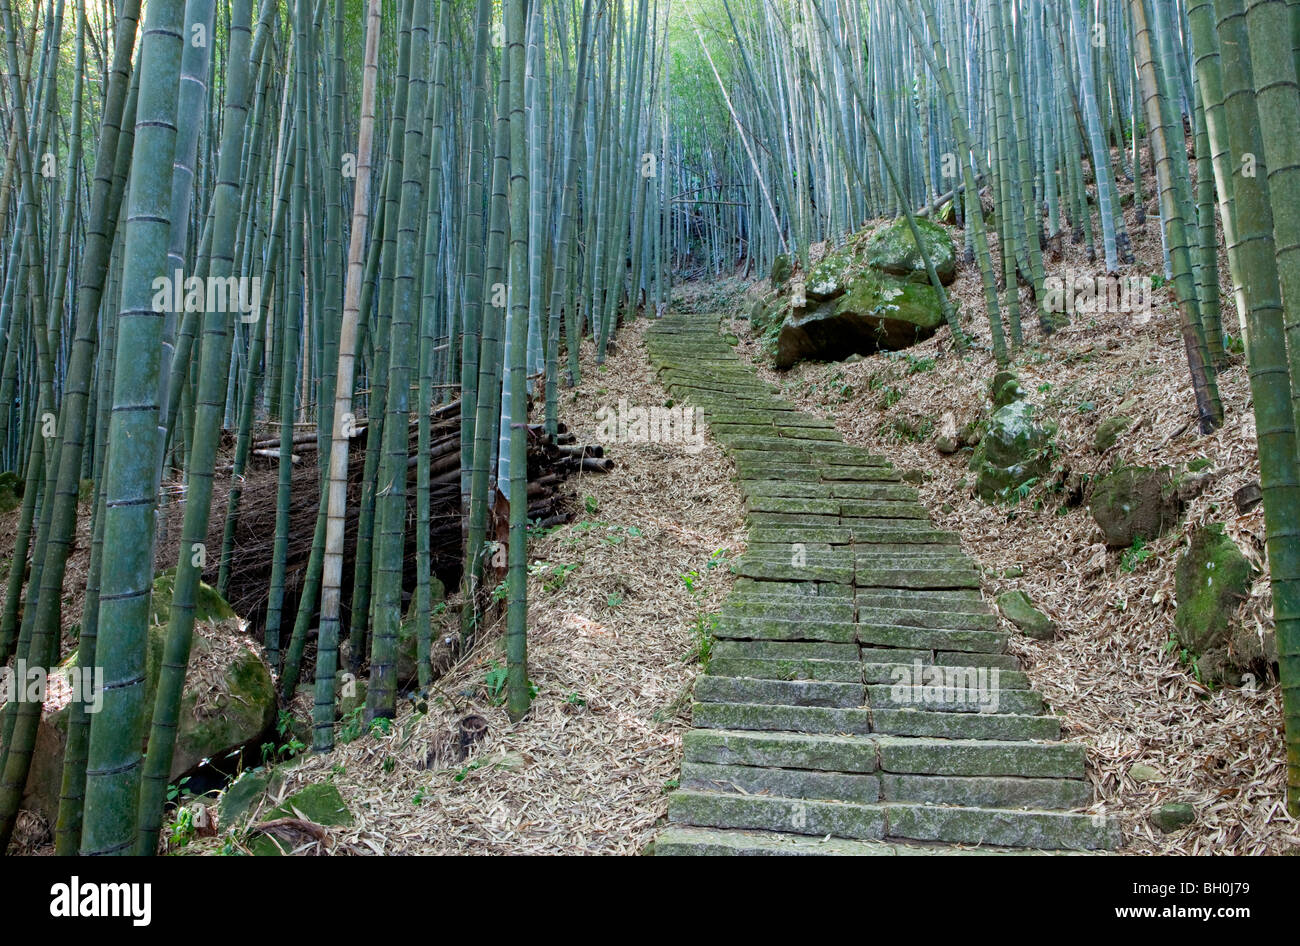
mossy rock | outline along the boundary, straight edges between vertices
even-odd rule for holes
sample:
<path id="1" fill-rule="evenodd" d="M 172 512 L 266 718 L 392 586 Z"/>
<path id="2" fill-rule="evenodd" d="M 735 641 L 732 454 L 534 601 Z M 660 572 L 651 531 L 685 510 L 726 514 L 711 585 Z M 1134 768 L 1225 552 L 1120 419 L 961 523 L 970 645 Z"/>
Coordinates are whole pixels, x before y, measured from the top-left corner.
<path id="1" fill-rule="evenodd" d="M 1002 369 L 995 374 L 990 386 L 990 394 L 995 410 L 1006 406 L 1016 401 L 1024 400 L 1027 396 L 1019 384 L 1017 375 L 1012 370 Z"/>
<path id="2" fill-rule="evenodd" d="M 179 710 L 175 749 L 169 780 L 174 781 L 208 759 L 216 759 L 256 742 L 274 725 L 279 704 L 271 673 L 261 655 L 250 645 L 234 612 L 213 588 L 200 584 L 196 599 L 196 620 L 190 661 Z M 37 731 L 35 751 L 23 806 L 50 819 L 56 818 L 70 702 L 47 699 Z M 174 583 L 174 569 L 156 578 L 145 652 L 145 685 L 141 739 L 147 739 L 163 658 Z M 70 677 L 78 655 L 75 650 L 50 675 Z M 50 688 L 50 692 L 69 693 L 70 687 Z"/>
<path id="3" fill-rule="evenodd" d="M 1178 604 L 1174 620 L 1178 641 L 1191 653 L 1200 655 L 1229 642 L 1232 632 L 1232 617 L 1240 602 L 1247 596 L 1254 577 L 1254 569 L 1232 539 L 1226 535 L 1222 524 L 1213 524 L 1194 530 L 1189 547 L 1179 558 L 1175 570 L 1175 585 Z"/>
<path id="4" fill-rule="evenodd" d="M 781 327 L 776 342 L 775 366 L 782 370 L 801 360 L 840 360 L 852 354 L 870 354 L 880 350 L 900 350 L 930 337 L 944 323 L 943 300 L 932 286 L 907 282 L 869 270 L 855 278 L 847 290 L 836 299 L 787 317 Z"/>
<path id="5" fill-rule="evenodd" d="M 997 606 L 1004 617 L 1028 636 L 1037 640 L 1050 640 L 1057 632 L 1057 625 L 1041 611 L 1035 608 L 1030 598 L 1024 591 L 1014 590 L 998 596 L 996 600 Z"/>
<path id="6" fill-rule="evenodd" d="M 1106 419 L 1099 424 L 1093 438 L 1093 450 L 1098 453 L 1104 453 L 1113 447 L 1120 435 L 1133 424 L 1133 418 L 1126 415 L 1116 415 Z"/>
<path id="7" fill-rule="evenodd" d="M 1050 471 L 1054 430 L 1051 425 L 1041 425 L 1035 420 L 1033 405 L 1026 401 L 1015 401 L 996 410 L 990 418 L 984 434 L 972 454 L 970 469 L 976 473 L 976 493 L 987 502 L 1005 501 L 1013 498 L 1016 491 L 1026 483 L 1043 478 Z"/>
<path id="8" fill-rule="evenodd" d="M 270 769 L 262 767 L 245 771 L 223 791 L 218 802 L 218 819 L 220 827 L 224 829 L 234 825 L 246 815 L 265 794 L 271 782 L 272 773 Z"/>
<path id="9" fill-rule="evenodd" d="M 1178 522 L 1182 509 L 1170 469 L 1122 465 L 1094 482 L 1090 499 L 1091 511 L 1103 534 L 1107 546 L 1111 548 L 1128 548 L 1137 540 L 1149 541 L 1158 537 Z"/>
<path id="10" fill-rule="evenodd" d="M 805 296 L 810 301 L 827 301 L 837 298 L 847 292 L 853 279 L 855 259 L 850 249 L 843 249 L 837 252 L 828 254 L 810 269 L 805 284 Z"/>
<path id="11" fill-rule="evenodd" d="M 284 818 L 298 818 L 323 826 L 350 826 L 356 821 L 344 802 L 336 786 L 328 782 L 311 784 L 285 799 L 280 805 L 265 814 L 264 820 L 269 821 Z M 290 853 L 291 847 L 284 842 L 265 834 L 258 834 L 248 846 L 255 856 L 281 856 Z"/>
<path id="12" fill-rule="evenodd" d="M 771 286 L 775 289 L 781 289 L 789 280 L 793 271 L 792 265 L 789 255 L 783 253 L 778 255 L 774 258 L 770 272 L 770 278 Z"/>
<path id="13" fill-rule="evenodd" d="M 866 246 L 866 258 L 869 265 L 883 272 L 917 282 L 929 283 L 925 262 L 911 228 L 905 218 L 899 218 L 890 224 L 879 228 L 871 237 Z M 956 279 L 956 258 L 954 245 L 947 229 L 925 218 L 916 218 L 915 222 L 924 248 L 942 285 L 947 286 Z"/>
<path id="14" fill-rule="evenodd" d="M 212 586 L 200 581 L 195 592 L 195 623 L 205 622 L 237 620 L 237 616 L 232 608 Z M 150 607 L 151 623 L 165 628 L 168 624 L 175 583 L 175 567 L 157 576 L 154 581 Z"/>

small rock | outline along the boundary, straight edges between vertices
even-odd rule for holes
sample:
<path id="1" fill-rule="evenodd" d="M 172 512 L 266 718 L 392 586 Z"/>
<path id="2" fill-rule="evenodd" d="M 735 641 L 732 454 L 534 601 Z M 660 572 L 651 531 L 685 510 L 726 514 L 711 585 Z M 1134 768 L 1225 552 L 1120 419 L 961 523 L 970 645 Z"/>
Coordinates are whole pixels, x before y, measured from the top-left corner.
<path id="1" fill-rule="evenodd" d="M 1014 579 L 1023 577 L 1024 571 L 1022 567 L 1017 565 L 1009 567 L 1003 570 L 1001 576 L 1005 579 Z"/>
<path id="2" fill-rule="evenodd" d="M 1131 547 L 1136 539 L 1147 541 L 1157 538 L 1177 522 L 1182 513 L 1182 503 L 1177 495 L 1170 469 L 1133 466 L 1119 466 L 1094 483 L 1090 499 L 1091 511 L 1110 549 Z"/>
<path id="3" fill-rule="evenodd" d="M 946 412 L 940 420 L 935 442 L 936 449 L 943 454 L 953 454 L 959 449 L 960 441 L 955 416 L 952 412 Z"/>
<path id="4" fill-rule="evenodd" d="M 1194 822 L 1196 818 L 1195 809 L 1188 803 L 1170 803 L 1162 806 L 1150 815 L 1150 822 L 1163 833 L 1168 834 Z"/>
<path id="5" fill-rule="evenodd" d="M 920 485 L 925 481 L 926 475 L 923 470 L 916 469 L 904 471 L 901 475 L 902 481 L 914 485 Z"/>
<path id="6" fill-rule="evenodd" d="M 1133 418 L 1123 415 L 1118 415 L 1107 418 L 1099 424 L 1094 435 L 1093 444 L 1093 450 L 1098 453 L 1104 453 L 1114 446 L 1119 436 L 1133 424 Z"/>
<path id="7" fill-rule="evenodd" d="M 1162 777 L 1161 773 L 1154 767 L 1150 765 L 1141 763 L 1137 763 L 1130 767 L 1128 774 L 1133 781 L 1140 783 L 1160 780 Z"/>
<path id="8" fill-rule="evenodd" d="M 1056 623 L 1034 607 L 1032 601 L 1024 591 L 1016 590 L 998 596 L 996 603 L 1003 616 L 1028 636 L 1037 640 L 1051 640 L 1058 629 Z"/>
<path id="9" fill-rule="evenodd" d="M 1262 502 L 1262 490 L 1258 482 L 1253 482 L 1234 491 L 1233 498 L 1239 513 L 1244 514 L 1255 508 Z"/>

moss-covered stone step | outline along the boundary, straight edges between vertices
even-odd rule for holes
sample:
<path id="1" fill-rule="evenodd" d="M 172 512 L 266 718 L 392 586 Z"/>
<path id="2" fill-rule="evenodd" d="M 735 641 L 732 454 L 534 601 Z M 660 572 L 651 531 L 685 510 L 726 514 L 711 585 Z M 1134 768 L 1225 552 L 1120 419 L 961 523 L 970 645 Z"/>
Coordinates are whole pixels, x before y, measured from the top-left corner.
<path id="1" fill-rule="evenodd" d="M 996 714 L 1041 715 L 1044 711 L 1042 698 L 1032 690 L 1003 688 L 1000 678 L 1001 672 L 982 668 L 947 668 L 954 673 L 943 674 L 943 668 L 931 668 L 922 679 L 935 683 L 873 683 L 867 687 L 868 704 L 875 709 L 923 709 L 928 711 Z M 902 679 L 911 681 L 911 670 L 904 668 L 907 675 Z"/>
<path id="2" fill-rule="evenodd" d="M 928 569 L 924 568 L 882 568 L 865 565 L 855 570 L 852 580 L 855 587 L 863 587 L 898 589 L 979 589 L 979 573 L 973 566 Z"/>
<path id="3" fill-rule="evenodd" d="M 854 839 L 880 839 L 885 833 L 885 812 L 883 807 L 842 802 L 815 801 L 758 795 L 745 796 L 719 793 L 678 790 L 668 796 L 668 819 L 670 823 L 682 823 L 704 827 L 770 830 L 817 836 L 830 836 Z"/>
<path id="4" fill-rule="evenodd" d="M 713 660 L 729 658 L 787 660 L 826 660 L 852 662 L 858 661 L 858 648 L 852 643 L 728 640 L 717 640 L 712 649 Z"/>
<path id="5" fill-rule="evenodd" d="M 826 707 L 861 707 L 865 705 L 866 687 L 859 682 L 848 682 L 772 679 L 711 675 L 698 676 L 695 687 L 695 699 L 699 702 L 757 704 Z"/>
<path id="6" fill-rule="evenodd" d="M 1002 653 L 1006 648 L 1008 636 L 1005 632 L 961 629 L 941 629 L 859 623 L 856 627 L 856 638 L 863 646 L 929 650 L 933 651 L 987 653 Z"/>
<path id="7" fill-rule="evenodd" d="M 1033 740 L 1054 741 L 1060 738 L 1060 720 L 1054 716 L 932 711 L 923 709 L 872 709 L 873 731 L 881 734 L 983 740 Z"/>
<path id="8" fill-rule="evenodd" d="M 854 643 L 858 639 L 855 625 L 850 622 L 821 622 L 767 618 L 734 617 L 719 620 L 714 636 L 720 639 L 733 639 L 767 641 L 825 641 L 843 643 Z"/>
<path id="9" fill-rule="evenodd" d="M 981 808 L 1032 808 L 1063 810 L 1085 807 L 1092 802 L 1092 791 L 1088 782 L 1080 779 L 914 775 L 886 774 L 879 775 L 882 800 L 956 805 Z"/>
<path id="10" fill-rule="evenodd" d="M 841 499 L 855 500 L 918 502 L 918 494 L 914 487 L 891 483 L 867 482 L 849 482 L 831 481 L 826 484 L 830 496 Z"/>
<path id="11" fill-rule="evenodd" d="M 935 651 L 933 655 L 933 662 L 940 665 L 963 666 L 979 666 L 996 667 L 1005 671 L 1019 671 L 1022 665 L 1016 656 L 1006 653 Z M 865 649 L 863 647 L 863 660 L 869 660 Z"/>
<path id="12" fill-rule="evenodd" d="M 887 804 L 887 836 L 904 839 L 1047 849 L 1086 850 L 1103 850 L 1117 847 L 1121 839 L 1118 821 L 1113 818 L 1051 811 L 1031 811 L 896 804 Z"/>
<path id="13" fill-rule="evenodd" d="M 841 505 L 838 501 L 827 498 L 818 498 L 760 495 L 750 495 L 745 502 L 745 509 L 750 512 L 767 512 L 776 513 L 826 515 L 834 516 L 840 514 Z"/>
<path id="14" fill-rule="evenodd" d="M 854 582 L 854 570 L 850 556 L 842 551 L 809 552 L 796 564 L 792 564 L 792 555 L 788 553 L 778 556 L 747 553 L 734 565 L 737 574 L 747 577 L 780 581 L 810 581 L 831 582 L 848 585 Z"/>
<path id="15" fill-rule="evenodd" d="M 859 604 L 856 611 L 858 620 L 864 623 L 914 627 L 983 630 L 996 630 L 1000 624 L 992 613 L 933 610 L 892 607 L 876 607 Z"/>
<path id="16" fill-rule="evenodd" d="M 852 500 L 838 502 L 839 515 L 846 519 L 912 519 L 928 521 L 928 512 L 919 503 L 882 500 Z"/>
<path id="17" fill-rule="evenodd" d="M 1085 775 L 1085 755 L 1081 745 L 1068 743 L 1042 743 L 999 740 L 975 740 L 881 736 L 874 739 L 877 749 L 878 767 L 888 773 L 985 777 L 1055 778 L 1083 779 Z"/>
<path id="18" fill-rule="evenodd" d="M 674 824 L 664 829 L 654 841 L 653 852 L 656 856 L 929 856 L 962 855 L 971 856 L 1040 854 L 1044 852 L 984 847 L 966 847 L 938 844 L 880 841 L 849 840 L 832 837 L 812 837 L 784 833 L 702 828 Z"/>
<path id="19" fill-rule="evenodd" d="M 733 588 L 732 599 L 741 597 L 745 598 L 775 596 L 834 598 L 854 599 L 854 589 L 841 584 L 796 581 L 792 582 L 764 581 L 741 577 L 736 580 Z"/>
<path id="20" fill-rule="evenodd" d="M 931 662 L 928 656 L 911 661 L 864 662 L 860 664 L 860 677 L 866 684 L 904 683 L 918 678 L 927 679 L 931 670 L 942 671 L 955 668 L 962 670 L 977 669 L 998 670 L 997 683 L 1001 690 L 1032 690 L 1028 675 L 1020 671 L 991 666 L 980 662 L 981 655 L 962 655 L 974 658 L 966 664 L 944 665 Z M 713 673 L 713 663 L 709 669 Z"/>
<path id="21" fill-rule="evenodd" d="M 694 703 L 692 723 L 698 728 L 763 731 L 776 731 L 831 734 L 838 733 L 866 735 L 873 731 L 871 711 L 865 709 L 726 703 Z"/>
<path id="22" fill-rule="evenodd" d="M 879 743 L 874 740 L 842 735 L 815 735 L 786 732 L 763 732 L 693 729 L 684 736 L 684 757 L 686 761 L 722 765 L 770 766 L 792 769 L 850 773 L 872 773 L 878 770 Z"/>
<path id="23" fill-rule="evenodd" d="M 843 622 L 850 623 L 855 620 L 855 609 L 853 600 L 849 598 L 826 598 L 803 596 L 792 601 L 786 600 L 786 596 L 776 597 L 739 597 L 724 603 L 721 613 L 724 618 L 735 617 L 771 617 L 789 620 L 809 620 L 827 622 Z"/>
<path id="24" fill-rule="evenodd" d="M 944 590 L 940 589 L 903 591 L 898 589 L 881 588 L 877 589 L 861 589 L 856 592 L 856 598 L 859 608 L 880 607 L 979 613 L 991 613 L 980 592 L 975 589 Z"/>
<path id="25" fill-rule="evenodd" d="M 716 676 L 747 677 L 776 680 L 790 680 L 863 682 L 863 665 L 856 660 L 790 659 L 766 659 L 754 657 L 722 657 L 714 656 L 709 665 L 709 675 Z"/>
<path id="26" fill-rule="evenodd" d="M 718 792 L 734 792 L 746 795 L 769 795 L 799 799 L 832 800 L 865 803 L 880 801 L 880 782 L 876 775 L 868 775 L 813 771 L 776 767 L 761 767 L 693 762 L 685 762 L 682 767 L 680 785 L 681 789 Z"/>
<path id="27" fill-rule="evenodd" d="M 783 438 L 826 443 L 833 442 L 843 442 L 840 434 L 833 428 L 779 424 L 775 427 L 777 434 Z"/>
<path id="28" fill-rule="evenodd" d="M 792 497 L 818 499 L 829 499 L 831 495 L 831 484 L 805 482 L 792 482 L 784 480 L 746 480 L 741 483 L 741 490 L 748 497 Z"/>

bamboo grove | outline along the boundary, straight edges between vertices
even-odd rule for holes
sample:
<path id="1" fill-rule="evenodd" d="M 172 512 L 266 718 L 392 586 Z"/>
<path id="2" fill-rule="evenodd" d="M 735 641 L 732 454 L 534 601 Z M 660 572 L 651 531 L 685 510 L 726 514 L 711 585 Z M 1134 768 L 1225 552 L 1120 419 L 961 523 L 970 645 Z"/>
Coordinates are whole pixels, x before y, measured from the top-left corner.
<path id="1" fill-rule="evenodd" d="M 807 270 L 815 243 L 842 239 L 873 217 L 944 217 L 961 228 L 967 265 L 978 269 L 990 334 L 981 340 L 951 301 L 945 313 L 958 345 L 987 344 L 1000 364 L 1062 326 L 1046 290 L 1054 248 L 1069 238 L 1111 275 L 1134 266 L 1118 181 L 1136 185 L 1135 204 L 1155 206 L 1202 432 L 1248 419 L 1225 416 L 1215 380 L 1238 341 L 1249 358 L 1286 715 L 1291 808 L 1300 811 L 1300 284 L 1300 0 L 465 0 L 0 0 L 4 44 L 0 112 L 0 466 L 22 482 L 17 535 L 0 618 L 0 659 L 50 667 L 68 656 L 62 629 L 77 623 L 76 662 L 104 668 L 104 708 L 93 717 L 73 704 L 55 837 L 59 853 L 151 853 L 157 848 L 201 577 L 224 593 L 232 579 L 244 482 L 257 436 L 276 438 L 278 465 L 265 613 L 254 628 L 283 694 L 313 688 L 313 749 L 333 748 L 338 675 L 367 670 L 367 717 L 395 715 L 397 639 L 408 597 L 419 629 L 420 686 L 429 685 L 431 588 L 429 494 L 449 484 L 462 512 L 463 647 L 474 645 L 492 576 L 505 576 L 508 711 L 517 720 L 527 712 L 527 450 L 530 401 L 546 438 L 559 434 L 561 389 L 580 380 L 579 343 L 589 340 L 601 362 L 621 321 L 663 313 L 675 278 L 766 272 L 780 254 Z M 40 705 L 25 703 L 6 716 L 0 770 L 0 847 L 8 843 L 30 766 Z M 154 570 L 175 565 L 175 583 L 157 692 L 146 706 L 145 653 Z M 83 482 L 91 481 L 90 563 L 80 615 L 65 614 L 64 592 Z M 295 444 L 313 443 L 320 497 L 309 539 L 290 530 Z M 460 418 L 455 469 L 431 469 L 432 420 L 454 407 Z M 184 502 L 176 561 L 156 562 L 165 507 Z M 289 548 L 311 542 L 300 594 L 285 594 Z M 415 588 L 405 581 L 404 547 L 414 533 Z M 356 514 L 355 556 L 344 555 L 347 513 Z M 362 465 L 360 497 L 348 498 L 351 462 Z M 221 548 L 206 547 L 212 520 L 224 524 Z M 1232 288 L 1220 293 L 1220 239 Z M 1142 195 L 1144 165 L 1157 187 Z"/>
<path id="2" fill-rule="evenodd" d="M 536 399 L 544 433 L 557 433 L 559 387 L 578 378 L 577 340 L 589 336 L 603 353 L 619 321 L 666 292 L 653 137 L 666 11 L 650 0 L 568 3 L 297 0 L 123 0 L 116 4 L 3 1 L 5 153 L 0 203 L 4 334 L 0 458 L 23 479 L 20 535 L 6 589 L 0 657 L 47 667 L 59 662 L 63 622 L 80 618 L 76 661 L 104 668 L 104 705 L 99 716 L 73 711 L 56 836 L 61 853 L 152 853 L 157 846 L 201 577 L 225 590 L 255 430 L 278 432 L 280 458 L 290 458 L 304 428 L 316 443 L 322 492 L 313 536 L 289 535 L 292 463 L 280 461 L 266 612 L 258 632 L 285 695 L 305 679 L 314 685 L 314 749 L 328 752 L 334 739 L 336 676 L 368 667 L 367 717 L 394 716 L 396 637 L 404 609 L 403 547 L 414 528 L 419 562 L 413 605 L 427 686 L 431 598 L 429 557 L 430 417 L 457 406 L 463 419 L 454 481 L 465 516 L 465 644 L 478 632 L 486 570 L 507 575 L 508 710 L 516 719 L 526 713 L 526 405 Z M 152 707 L 145 706 L 144 661 L 161 507 L 185 503 L 163 664 Z M 39 703 L 7 715 L 0 772 L 0 846 L 7 844 L 30 765 Z M 82 481 L 93 480 L 92 558 L 81 615 L 63 615 L 63 588 Z M 343 561 L 349 446 L 364 430 L 364 476 L 355 560 Z M 291 606 L 284 590 L 287 548 L 309 540 L 312 548 L 302 593 Z M 223 547 L 206 549 L 209 518 L 225 517 Z M 211 508 L 216 477 L 231 477 L 227 508 Z M 233 465 L 217 470 L 223 432 L 234 438 Z M 408 464 L 409 425 L 418 427 L 418 463 Z M 317 634 L 314 666 L 302 665 L 311 632 Z M 351 667 L 339 668 L 342 639 L 351 640 Z M 424 514 L 407 523 L 408 492 Z M 508 540 L 488 527 L 508 521 Z"/>

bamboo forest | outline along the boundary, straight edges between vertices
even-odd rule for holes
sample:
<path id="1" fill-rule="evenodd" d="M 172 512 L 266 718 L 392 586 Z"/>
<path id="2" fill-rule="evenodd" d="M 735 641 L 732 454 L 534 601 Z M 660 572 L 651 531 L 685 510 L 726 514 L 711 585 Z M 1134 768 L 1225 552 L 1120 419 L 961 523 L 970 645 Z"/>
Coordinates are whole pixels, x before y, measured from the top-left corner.
<path id="1" fill-rule="evenodd" d="M 0 0 L 0 851 L 8 855 L 799 854 L 1298 854 L 1300 837 L 1300 0 Z M 74 876 L 49 906 L 52 916 L 101 916 L 107 902 Z"/>

